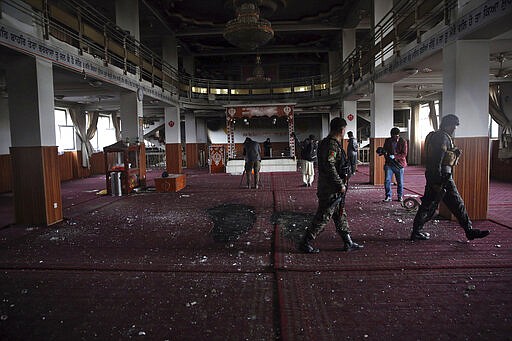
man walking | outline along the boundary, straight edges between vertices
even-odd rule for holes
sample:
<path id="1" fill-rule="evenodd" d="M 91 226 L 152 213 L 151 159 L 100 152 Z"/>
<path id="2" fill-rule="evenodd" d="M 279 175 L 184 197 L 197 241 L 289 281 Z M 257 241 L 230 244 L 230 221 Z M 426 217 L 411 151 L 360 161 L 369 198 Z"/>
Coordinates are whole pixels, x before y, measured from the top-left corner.
<path id="1" fill-rule="evenodd" d="M 347 123 L 344 119 L 337 117 L 330 121 L 330 131 L 328 136 L 321 141 L 318 150 L 318 174 L 319 172 L 317 193 L 318 201 L 318 209 L 312 221 L 311 226 L 306 229 L 304 237 L 299 245 L 299 249 L 305 253 L 318 253 L 319 249 L 315 248 L 311 243 L 323 230 L 331 218 L 333 218 L 337 232 L 341 237 L 344 243 L 343 251 L 357 250 L 364 247 L 352 241 L 350 234 L 345 208 L 345 197 L 348 185 L 347 182 L 350 170 L 350 166 L 345 153 L 342 147 L 342 143 Z"/>
<path id="2" fill-rule="evenodd" d="M 486 237 L 490 232 L 486 230 L 473 229 L 463 201 L 458 191 L 452 176 L 453 168 L 456 164 L 462 152 L 454 145 L 453 136 L 456 128 L 459 124 L 459 120 L 457 116 L 450 114 L 443 117 L 440 125 L 440 129 L 427 135 L 425 142 L 426 162 L 426 170 L 425 174 L 426 180 L 425 192 L 422 198 L 422 202 L 414 219 L 411 240 L 426 240 L 431 237 L 428 233 L 422 231 L 424 224 L 432 218 L 440 202 L 443 201 L 451 212 L 457 219 L 460 225 L 464 230 L 467 238 L 470 240 Z"/>

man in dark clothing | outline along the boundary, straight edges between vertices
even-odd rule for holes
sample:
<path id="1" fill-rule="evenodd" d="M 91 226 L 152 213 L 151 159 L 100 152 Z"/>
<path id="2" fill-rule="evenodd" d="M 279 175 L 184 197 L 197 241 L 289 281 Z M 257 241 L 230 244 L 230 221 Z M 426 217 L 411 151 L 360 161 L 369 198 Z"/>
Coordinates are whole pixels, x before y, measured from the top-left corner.
<path id="1" fill-rule="evenodd" d="M 425 192 L 422 198 L 422 202 L 416 215 L 413 224 L 413 230 L 411 236 L 411 240 L 426 240 L 430 238 L 429 234 L 422 231 L 424 224 L 432 218 L 441 200 L 442 200 L 456 218 L 465 231 L 466 237 L 470 240 L 477 238 L 482 238 L 488 235 L 490 231 L 484 230 L 473 229 L 463 201 L 457 189 L 452 176 L 453 167 L 456 165 L 461 152 L 454 144 L 453 137 L 456 128 L 459 124 L 459 120 L 457 116 L 450 114 L 443 117 L 438 131 L 432 132 L 427 135 L 425 142 L 426 164 L 426 170 L 425 174 L 426 180 Z"/>
<path id="2" fill-rule="evenodd" d="M 314 167 L 314 163 L 317 159 L 318 141 L 316 140 L 314 135 L 309 135 L 309 137 L 305 139 L 302 145 L 302 157 L 303 161 L 302 168 L 303 182 L 305 187 L 311 187 L 314 180 L 314 174 L 315 176 Z"/>
<path id="3" fill-rule="evenodd" d="M 394 174 L 397 184 L 397 201 L 403 202 L 403 189 L 404 169 L 407 165 L 406 156 L 407 158 L 408 148 L 407 143 L 400 135 L 400 130 L 395 127 L 390 130 L 390 137 L 386 139 L 383 148 L 385 152 L 384 157 L 385 155 L 386 161 L 384 166 L 385 176 L 385 181 L 384 185 L 386 194 L 384 202 L 388 202 L 391 201 L 392 196 L 391 185 L 391 181 Z"/>
<path id="4" fill-rule="evenodd" d="M 264 156 L 267 157 L 271 157 L 272 145 L 270 139 L 271 138 L 267 138 L 265 142 L 263 143 L 264 151 Z"/>
<path id="5" fill-rule="evenodd" d="M 342 238 L 344 242 L 343 251 L 356 250 L 364 247 L 359 245 L 351 240 L 350 233 L 345 208 L 345 198 L 347 187 L 347 181 L 350 170 L 350 166 L 344 151 L 342 147 L 342 143 L 347 123 L 344 119 L 337 117 L 330 122 L 330 132 L 328 136 L 321 141 L 318 150 L 318 174 L 319 172 L 317 195 L 319 203 L 317 211 L 312 221 L 311 226 L 306 229 L 304 237 L 299 246 L 300 250 L 305 253 L 316 253 L 320 251 L 310 243 L 323 231 L 325 226 L 332 217 L 336 226 L 336 230 Z"/>
<path id="6" fill-rule="evenodd" d="M 258 188 L 259 180 L 259 173 L 261 166 L 261 154 L 260 147 L 259 143 L 247 137 L 244 142 L 243 154 L 245 157 L 245 168 L 247 188 L 251 188 L 250 184 L 252 171 L 254 170 L 254 182 L 253 188 Z"/>
<path id="7" fill-rule="evenodd" d="M 347 151 L 348 157 L 351 167 L 351 175 L 354 175 L 357 169 L 358 146 L 356 139 L 355 139 L 352 131 L 349 131 L 347 134 L 349 138 L 347 147 Z"/>

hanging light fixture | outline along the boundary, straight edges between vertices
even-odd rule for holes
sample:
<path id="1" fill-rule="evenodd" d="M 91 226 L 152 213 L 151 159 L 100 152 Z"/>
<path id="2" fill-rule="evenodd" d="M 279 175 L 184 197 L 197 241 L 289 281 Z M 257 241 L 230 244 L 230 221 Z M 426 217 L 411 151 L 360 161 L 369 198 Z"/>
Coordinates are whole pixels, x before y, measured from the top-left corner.
<path id="1" fill-rule="evenodd" d="M 265 77 L 265 73 L 263 68 L 261 64 L 261 59 L 260 55 L 256 55 L 256 65 L 253 71 L 253 76 L 246 79 L 246 81 L 251 82 L 268 82 L 272 79 L 269 77 Z"/>
<path id="2" fill-rule="evenodd" d="M 264 19 L 260 18 L 260 10 L 255 2 L 243 2 L 236 8 L 236 18 L 227 22 L 223 35 L 226 40 L 232 44 L 243 49 L 253 50 L 267 43 L 274 36 L 274 32 L 269 21 Z"/>

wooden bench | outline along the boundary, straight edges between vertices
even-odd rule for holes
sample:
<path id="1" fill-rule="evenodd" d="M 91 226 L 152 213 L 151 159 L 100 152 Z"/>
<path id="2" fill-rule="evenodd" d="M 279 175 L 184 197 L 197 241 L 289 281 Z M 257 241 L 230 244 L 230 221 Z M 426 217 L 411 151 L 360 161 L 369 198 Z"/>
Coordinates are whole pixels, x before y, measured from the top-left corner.
<path id="1" fill-rule="evenodd" d="M 182 190 L 186 185 L 186 174 L 169 174 L 169 176 L 165 178 L 155 178 L 155 188 L 157 192 L 176 192 Z"/>

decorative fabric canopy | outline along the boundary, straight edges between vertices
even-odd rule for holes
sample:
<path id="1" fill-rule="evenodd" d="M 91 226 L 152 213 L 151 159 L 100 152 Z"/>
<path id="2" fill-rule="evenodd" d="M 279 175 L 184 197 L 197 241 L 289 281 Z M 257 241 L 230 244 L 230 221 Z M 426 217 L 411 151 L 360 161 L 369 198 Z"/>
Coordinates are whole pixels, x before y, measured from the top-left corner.
<path id="1" fill-rule="evenodd" d="M 285 103 L 281 104 L 255 105 L 245 104 L 247 105 L 226 105 L 226 121 L 228 144 L 228 157 L 232 159 L 235 158 L 234 124 L 235 118 L 269 117 L 277 116 L 280 117 L 287 117 L 290 149 L 290 156 L 295 158 L 295 140 L 292 136 L 292 132 L 294 132 L 294 107 L 295 103 Z"/>

